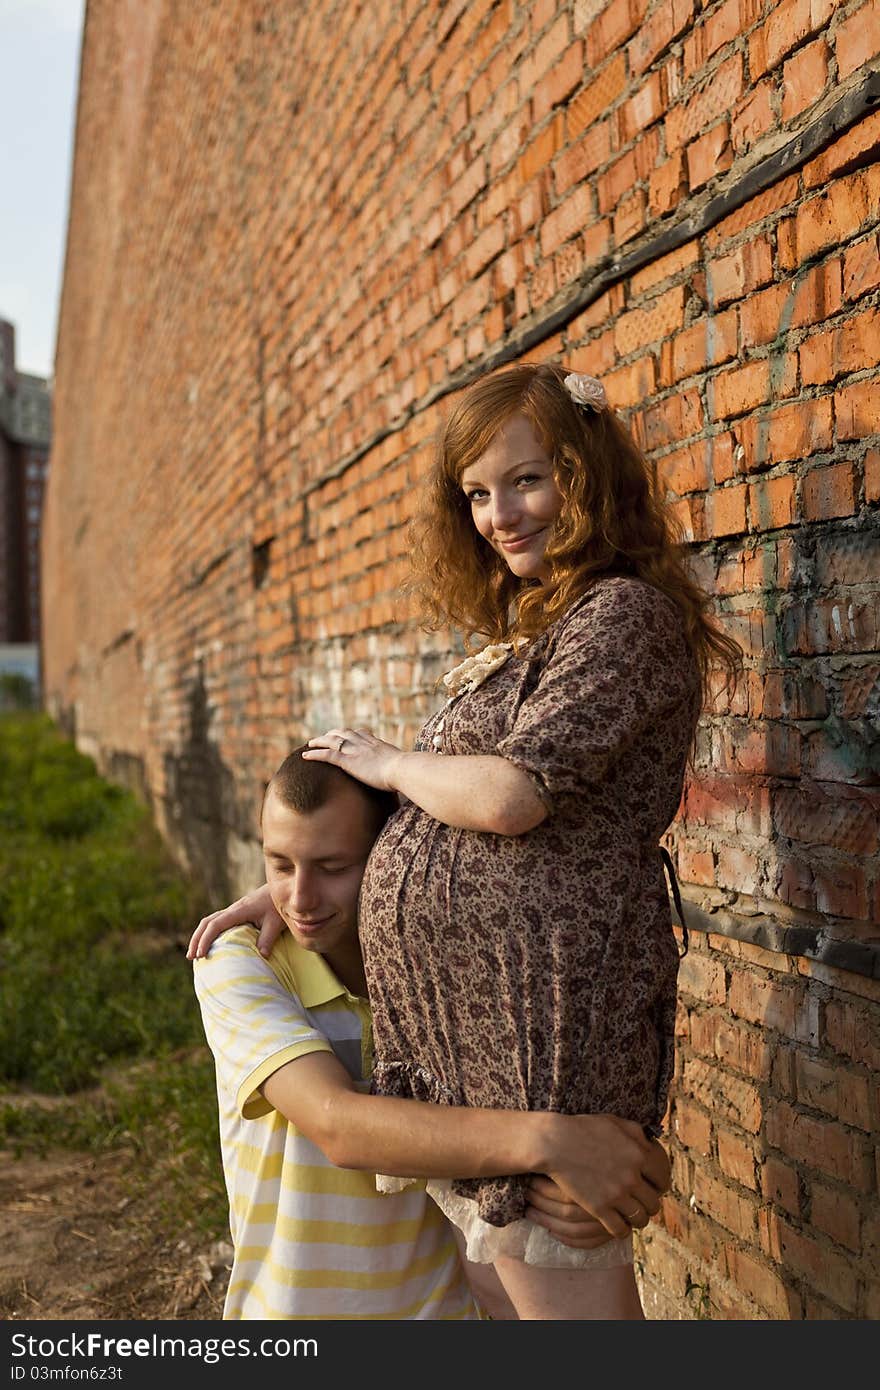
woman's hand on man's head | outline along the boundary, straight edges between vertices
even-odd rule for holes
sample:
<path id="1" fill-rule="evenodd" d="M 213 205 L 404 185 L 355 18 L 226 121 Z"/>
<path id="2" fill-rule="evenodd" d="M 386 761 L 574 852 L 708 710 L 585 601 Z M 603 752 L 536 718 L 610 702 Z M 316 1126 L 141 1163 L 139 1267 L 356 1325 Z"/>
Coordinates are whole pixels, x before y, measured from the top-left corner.
<path id="1" fill-rule="evenodd" d="M 304 760 L 329 762 L 358 780 L 382 791 L 397 791 L 399 787 L 395 769 L 404 753 L 399 747 L 379 739 L 369 729 L 335 728 L 308 741 L 308 749 L 301 754 Z"/>

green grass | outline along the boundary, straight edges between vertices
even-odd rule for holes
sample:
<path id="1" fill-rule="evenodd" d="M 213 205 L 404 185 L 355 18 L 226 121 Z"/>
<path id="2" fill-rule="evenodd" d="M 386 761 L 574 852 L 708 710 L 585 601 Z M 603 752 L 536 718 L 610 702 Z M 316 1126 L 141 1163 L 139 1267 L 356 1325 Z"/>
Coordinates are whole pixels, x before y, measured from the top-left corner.
<path id="1" fill-rule="evenodd" d="M 79 753 L 42 714 L 0 714 L 0 1144 L 36 1154 L 58 1144 L 86 1150 L 133 1144 L 146 1163 L 156 1163 L 169 1178 L 168 1201 L 185 1211 L 193 1202 L 212 1230 L 225 1226 L 225 1200 L 219 1163 L 213 1063 L 205 1043 L 188 963 L 181 945 L 200 912 L 196 891 L 174 865 L 140 802 L 98 776 L 92 760 Z M 25 1101 L 31 1092 L 71 1099 L 48 1109 Z"/>

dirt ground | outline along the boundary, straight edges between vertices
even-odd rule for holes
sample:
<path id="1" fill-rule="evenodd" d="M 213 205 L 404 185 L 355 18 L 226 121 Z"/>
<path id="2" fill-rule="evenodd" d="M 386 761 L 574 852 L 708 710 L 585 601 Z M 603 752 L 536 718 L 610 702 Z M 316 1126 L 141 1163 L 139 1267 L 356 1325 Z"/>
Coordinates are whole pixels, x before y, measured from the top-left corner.
<path id="1" fill-rule="evenodd" d="M 125 1153 L 81 1155 L 65 1150 L 39 1158 L 19 1158 L 0 1149 L 0 1320 L 220 1320 L 232 1251 L 225 1241 L 200 1249 L 185 1239 L 173 1240 L 158 1234 L 154 1211 L 159 1195 L 148 1190 L 132 1197 L 127 1175 L 136 1159 Z"/>

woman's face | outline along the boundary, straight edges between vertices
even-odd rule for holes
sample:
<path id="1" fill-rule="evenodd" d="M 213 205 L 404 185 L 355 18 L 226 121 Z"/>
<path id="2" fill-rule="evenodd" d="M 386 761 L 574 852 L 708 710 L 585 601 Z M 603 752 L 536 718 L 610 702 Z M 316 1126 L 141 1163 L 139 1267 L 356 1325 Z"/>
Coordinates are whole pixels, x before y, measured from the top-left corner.
<path id="1" fill-rule="evenodd" d="M 512 573 L 521 578 L 545 581 L 550 573 L 544 557 L 551 530 L 564 501 L 555 481 L 551 461 L 527 417 L 517 414 L 508 420 L 482 455 L 462 473 L 460 484 L 469 502 L 475 527 L 505 561 Z"/>

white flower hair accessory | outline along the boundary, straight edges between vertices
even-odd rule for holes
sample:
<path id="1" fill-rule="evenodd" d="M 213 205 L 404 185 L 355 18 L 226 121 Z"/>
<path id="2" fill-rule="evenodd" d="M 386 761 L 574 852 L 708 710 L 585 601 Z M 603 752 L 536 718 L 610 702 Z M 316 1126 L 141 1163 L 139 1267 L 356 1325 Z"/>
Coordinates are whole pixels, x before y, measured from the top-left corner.
<path id="1" fill-rule="evenodd" d="M 577 406 L 596 413 L 600 412 L 608 407 L 608 402 L 604 386 L 597 378 L 584 374 L 569 373 L 564 379 L 563 385 Z"/>

